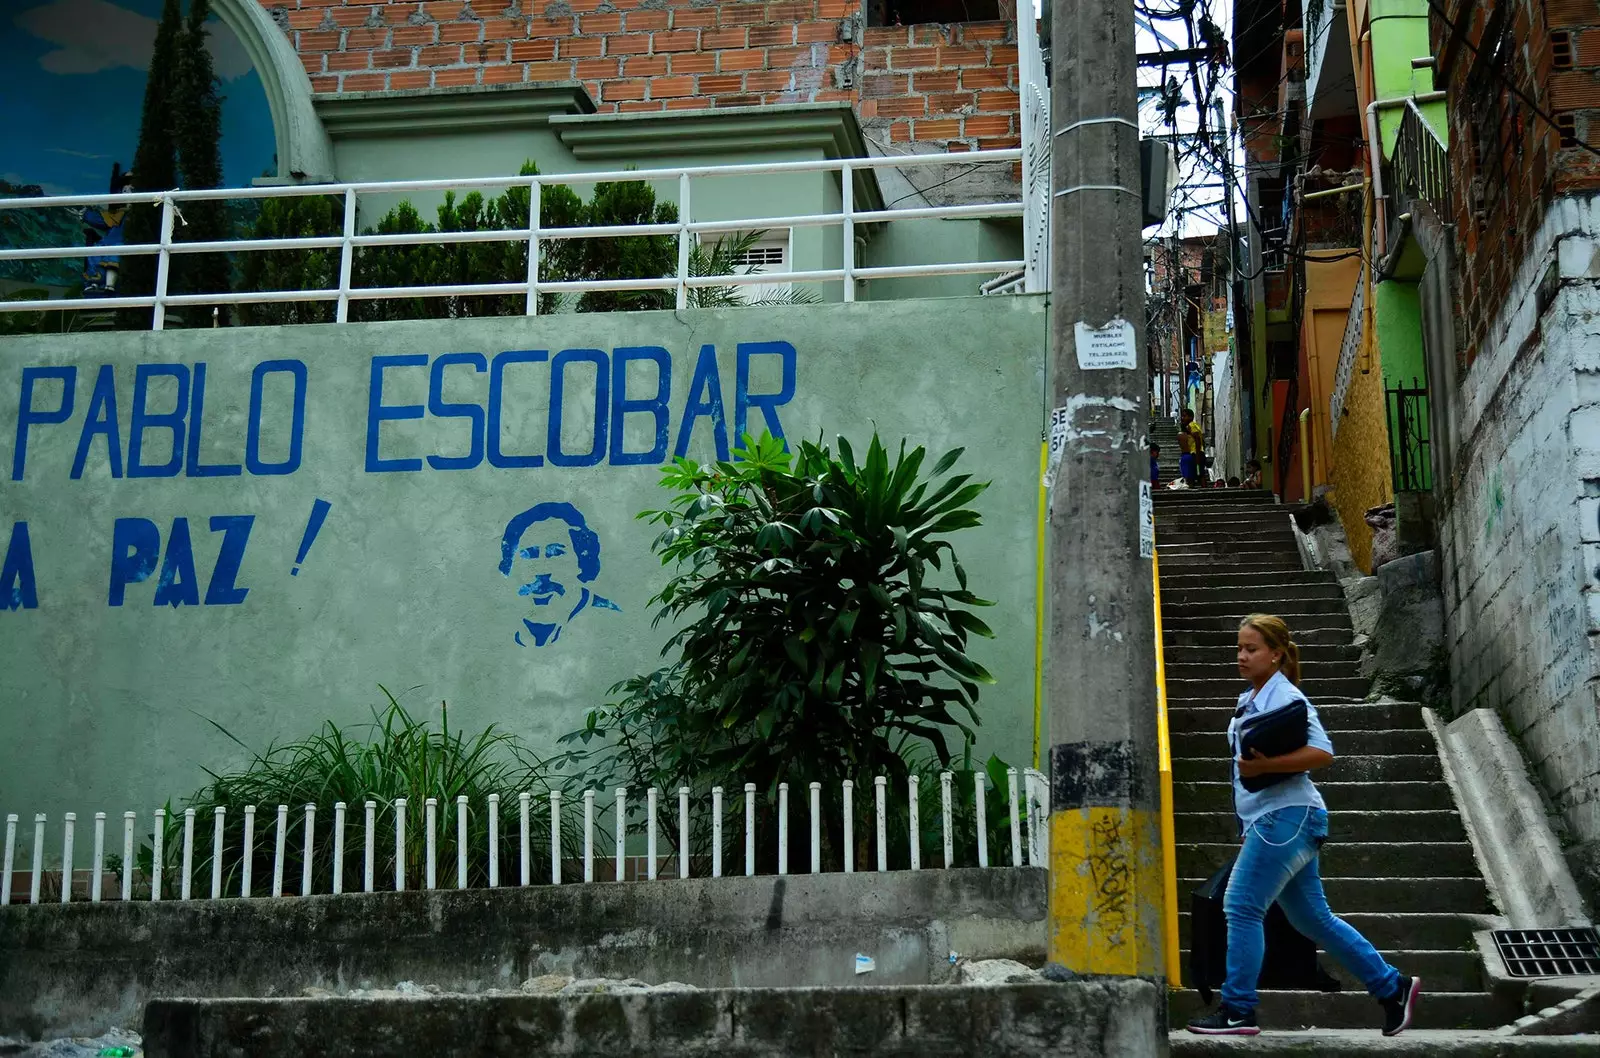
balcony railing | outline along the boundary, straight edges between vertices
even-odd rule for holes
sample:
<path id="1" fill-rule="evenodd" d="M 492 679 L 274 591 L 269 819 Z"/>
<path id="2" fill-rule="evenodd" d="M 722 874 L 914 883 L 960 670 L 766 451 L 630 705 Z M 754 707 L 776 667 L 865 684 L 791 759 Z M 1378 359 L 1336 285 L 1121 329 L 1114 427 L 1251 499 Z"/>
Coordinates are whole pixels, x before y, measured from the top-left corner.
<path id="1" fill-rule="evenodd" d="M 859 264 L 856 242 L 857 226 L 902 220 L 1021 218 L 1025 209 L 1021 201 L 884 209 L 857 209 L 855 175 L 864 171 L 958 164 L 973 170 L 984 165 L 1012 165 L 1023 158 L 1021 149 L 809 161 L 442 180 L 349 183 L 115 194 L 0 199 L 0 210 L 158 205 L 161 210 L 158 242 L 110 246 L 61 246 L 0 249 L 0 262 L 153 255 L 157 258 L 153 293 L 146 295 L 0 301 L 0 312 L 151 309 L 151 329 L 163 330 L 168 308 L 249 304 L 336 302 L 335 322 L 347 322 L 352 301 L 497 295 L 523 296 L 527 315 L 538 315 L 541 294 L 674 290 L 677 309 L 688 308 L 690 289 L 780 283 L 842 282 L 844 301 L 856 301 L 856 282 L 873 279 L 998 274 L 1024 269 L 1024 260 L 951 261 L 866 267 Z M 530 223 L 522 229 L 384 234 L 357 234 L 357 196 L 515 188 L 530 189 Z M 358 287 L 353 281 L 355 251 L 366 248 L 466 243 L 521 243 L 526 246 L 527 272 L 488 283 Z M 173 238 L 185 202 L 285 198 L 298 196 L 337 196 L 343 199 L 342 233 L 329 236 L 184 242 Z M 334 285 L 309 289 L 173 293 L 168 286 L 174 256 L 284 250 L 338 250 L 339 262 Z M 810 227 L 839 227 L 842 235 L 838 267 L 777 270 L 716 275 L 691 275 L 691 249 L 701 235 Z M 825 213 L 694 220 L 694 181 L 799 173 L 840 173 L 841 209 Z M 541 187 L 630 181 L 677 184 L 678 221 L 670 223 L 599 226 L 547 227 L 540 222 Z M 676 236 L 677 264 L 673 274 L 556 281 L 540 275 L 540 244 L 548 240 Z"/>
<path id="2" fill-rule="evenodd" d="M 1401 199 L 1400 208 L 1412 201 L 1428 202 L 1441 216 L 1450 217 L 1450 177 L 1447 149 L 1414 101 L 1408 99 L 1402 115 L 1392 161 L 1393 183 L 1393 196 Z"/>

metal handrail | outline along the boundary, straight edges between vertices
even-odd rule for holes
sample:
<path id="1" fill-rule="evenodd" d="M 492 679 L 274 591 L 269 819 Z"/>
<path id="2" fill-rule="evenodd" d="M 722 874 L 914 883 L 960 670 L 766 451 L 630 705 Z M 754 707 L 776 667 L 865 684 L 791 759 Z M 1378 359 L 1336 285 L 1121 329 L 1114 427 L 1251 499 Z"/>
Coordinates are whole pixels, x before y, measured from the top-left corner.
<path id="1" fill-rule="evenodd" d="M 689 289 L 712 286 L 844 280 L 844 301 L 854 302 L 856 279 L 1005 273 L 1025 267 L 1022 259 L 867 267 L 856 265 L 855 225 L 905 219 L 969 219 L 1023 217 L 1021 200 L 902 209 L 855 209 L 854 176 L 859 171 L 945 164 L 999 164 L 1020 161 L 1020 148 L 947 154 L 912 155 L 443 180 L 350 182 L 326 184 L 0 199 L 0 210 L 107 205 L 160 204 L 160 241 L 116 246 L 48 247 L 0 250 L 0 260 L 47 260 L 102 256 L 156 256 L 158 260 L 154 294 L 128 297 L 74 298 L 0 302 L 0 311 L 19 312 L 152 308 L 152 330 L 164 330 L 166 307 L 306 301 L 336 301 L 336 322 L 347 322 L 350 301 L 378 298 L 524 294 L 526 315 L 538 315 L 539 293 L 675 289 L 677 309 L 686 309 Z M 530 195 L 530 221 L 525 229 L 357 235 L 355 229 L 357 195 L 527 187 Z M 353 286 L 354 249 L 379 246 L 450 245 L 487 242 L 524 242 L 529 248 L 528 275 L 505 283 L 369 288 Z M 336 286 L 303 290 L 174 294 L 167 292 L 171 260 L 175 254 L 336 248 L 342 252 Z M 344 201 L 341 236 L 174 242 L 173 233 L 182 202 L 300 197 L 311 195 L 340 195 Z M 693 238 L 702 233 L 837 225 L 843 227 L 840 268 L 691 277 L 688 273 Z M 737 177 L 809 172 L 841 174 L 841 209 L 832 212 L 693 222 L 690 178 Z M 539 217 L 540 190 L 547 186 L 623 181 L 668 181 L 678 182 L 679 221 L 665 224 L 545 227 Z M 674 235 L 678 238 L 677 268 L 673 276 L 597 280 L 541 281 L 537 251 L 541 240 Z"/>
<path id="2" fill-rule="evenodd" d="M 1181 989 L 1181 948 L 1177 883 L 1173 777 L 1165 669 L 1158 551 L 1152 554 L 1155 664 L 1158 720 L 1158 771 L 1160 787 L 1160 830 L 1163 864 L 1163 923 L 1165 960 L 1169 988 Z"/>
<path id="3" fill-rule="evenodd" d="M 1444 216 L 1449 216 L 1450 190 L 1450 174 L 1447 148 L 1413 99 L 1407 99 L 1397 134 L 1392 164 L 1395 194 L 1406 198 L 1425 201 L 1437 205 Z"/>

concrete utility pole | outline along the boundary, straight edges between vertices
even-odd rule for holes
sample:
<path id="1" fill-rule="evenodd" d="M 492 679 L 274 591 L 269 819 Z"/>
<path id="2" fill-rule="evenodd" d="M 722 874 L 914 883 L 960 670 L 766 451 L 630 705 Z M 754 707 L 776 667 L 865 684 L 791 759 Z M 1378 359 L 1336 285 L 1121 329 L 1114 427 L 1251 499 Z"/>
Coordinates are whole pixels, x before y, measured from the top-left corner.
<path id="1" fill-rule="evenodd" d="M 1164 979 L 1156 692 L 1154 666 L 1151 538 L 1141 539 L 1149 513 L 1147 433 L 1148 380 L 1141 355 L 1145 310 L 1141 250 L 1141 187 L 1133 5 L 1122 0 L 1057 1 L 1053 14 L 1053 376 L 1051 381 L 1050 614 L 1048 677 L 1051 795 L 1049 957 L 1075 971 Z"/>

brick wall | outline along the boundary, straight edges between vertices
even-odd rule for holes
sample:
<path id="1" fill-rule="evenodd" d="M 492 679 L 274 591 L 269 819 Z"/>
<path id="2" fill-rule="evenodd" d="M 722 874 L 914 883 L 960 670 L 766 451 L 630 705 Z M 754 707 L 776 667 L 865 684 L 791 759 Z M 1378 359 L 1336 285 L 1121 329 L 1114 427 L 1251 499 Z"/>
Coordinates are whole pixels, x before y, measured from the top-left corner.
<path id="1" fill-rule="evenodd" d="M 809 102 L 849 101 L 883 142 L 926 142 L 954 151 L 1019 145 L 1017 66 L 1014 26 L 1007 21 L 862 29 L 860 0 L 739 0 L 717 3 L 688 0 L 456 0 L 365 3 L 341 0 L 259 0 L 291 38 L 318 94 L 581 80 L 603 113 Z"/>
<path id="2" fill-rule="evenodd" d="M 1591 883 L 1600 881 L 1600 712 L 1594 644 L 1600 632 L 1600 270 L 1594 263 L 1600 247 L 1600 198 L 1559 199 L 1526 237 L 1527 255 L 1510 279 L 1507 299 L 1456 392 L 1438 398 L 1453 400 L 1460 428 L 1452 482 L 1440 511 L 1440 540 L 1454 698 L 1457 709 L 1484 707 L 1499 710 L 1565 822 L 1570 846 Z"/>
<path id="3" fill-rule="evenodd" d="M 1520 101 L 1513 99 L 1512 144 L 1505 153 L 1504 176 L 1492 178 L 1489 165 L 1480 161 L 1480 139 L 1472 119 L 1471 99 L 1476 86 L 1504 83 L 1485 72 L 1473 49 L 1490 50 L 1484 31 L 1495 26 L 1494 15 L 1509 22 L 1514 45 L 1510 76 L 1554 119 L 1570 122 L 1569 134 L 1591 142 L 1600 139 L 1600 7 L 1590 0 L 1498 0 L 1492 3 L 1450 0 L 1444 6 L 1461 33 L 1452 33 L 1437 12 L 1431 22 L 1434 52 L 1439 58 L 1435 83 L 1449 91 L 1451 184 L 1459 190 L 1453 203 L 1462 282 L 1460 313 L 1465 361 L 1469 364 L 1491 338 L 1489 328 L 1511 290 L 1513 279 L 1554 197 L 1600 188 L 1600 158 L 1569 142 L 1563 147 L 1562 134 Z"/>

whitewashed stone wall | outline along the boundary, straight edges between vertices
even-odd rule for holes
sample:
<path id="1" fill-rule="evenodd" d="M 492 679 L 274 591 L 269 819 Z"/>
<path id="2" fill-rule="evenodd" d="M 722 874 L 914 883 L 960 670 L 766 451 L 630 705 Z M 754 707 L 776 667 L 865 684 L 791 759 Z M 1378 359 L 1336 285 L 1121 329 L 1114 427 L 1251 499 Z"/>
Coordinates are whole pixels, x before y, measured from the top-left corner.
<path id="1" fill-rule="evenodd" d="M 1487 345 L 1462 376 L 1454 410 L 1458 426 L 1453 475 L 1441 516 L 1444 586 L 1456 708 L 1493 707 L 1500 712 L 1565 821 L 1579 865 L 1592 881 L 1600 881 L 1600 721 L 1594 636 L 1600 633 L 1600 198 L 1559 200 L 1549 211 Z"/>

